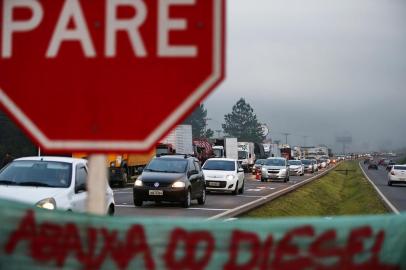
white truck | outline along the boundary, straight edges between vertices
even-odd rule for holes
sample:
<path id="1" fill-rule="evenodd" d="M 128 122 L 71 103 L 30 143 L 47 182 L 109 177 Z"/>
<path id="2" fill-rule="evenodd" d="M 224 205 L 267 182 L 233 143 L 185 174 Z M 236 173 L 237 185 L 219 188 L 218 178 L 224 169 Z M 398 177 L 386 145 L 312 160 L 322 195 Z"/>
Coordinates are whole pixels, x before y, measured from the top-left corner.
<path id="1" fill-rule="evenodd" d="M 216 139 L 213 146 L 213 152 L 215 157 L 218 158 L 227 158 L 234 159 L 238 160 L 238 145 L 237 138 L 225 138 L 223 139 Z"/>
<path id="2" fill-rule="evenodd" d="M 186 154 L 193 155 L 194 153 L 192 133 L 192 125 L 178 125 L 175 129 L 170 132 L 168 136 L 161 140 L 157 146 L 156 153 L 157 155 L 162 154 L 170 154 L 174 153 L 179 154 Z"/>
<path id="3" fill-rule="evenodd" d="M 238 160 L 245 171 L 250 171 L 255 163 L 256 157 L 254 149 L 255 147 L 254 143 L 250 142 L 239 142 L 238 145 Z"/>

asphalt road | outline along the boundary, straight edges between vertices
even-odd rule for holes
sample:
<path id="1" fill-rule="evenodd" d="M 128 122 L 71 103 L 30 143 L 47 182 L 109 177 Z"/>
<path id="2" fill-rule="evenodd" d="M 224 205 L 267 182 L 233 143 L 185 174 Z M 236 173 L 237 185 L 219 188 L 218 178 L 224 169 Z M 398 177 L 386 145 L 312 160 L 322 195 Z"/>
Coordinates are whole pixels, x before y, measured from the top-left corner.
<path id="1" fill-rule="evenodd" d="M 393 186 L 388 186 L 387 183 L 388 177 L 388 173 L 383 166 L 379 166 L 379 170 L 368 170 L 367 165 L 361 164 L 364 170 L 370 179 L 388 200 L 399 212 L 406 211 L 406 184 L 393 184 Z"/>
<path id="2" fill-rule="evenodd" d="M 132 187 L 114 189 L 114 194 L 116 205 L 116 209 L 115 216 L 122 216 L 147 217 L 179 217 L 202 218 L 209 218 L 229 210 L 251 202 L 260 198 L 276 192 L 323 172 L 322 170 L 314 174 L 306 174 L 303 176 L 291 176 L 288 183 L 274 181 L 270 182 L 261 182 L 255 178 L 252 174 L 245 174 L 245 190 L 243 194 L 239 195 L 233 195 L 230 193 L 211 193 L 207 195 L 206 201 L 205 205 L 198 205 L 196 201 L 192 201 L 191 207 L 187 209 L 183 208 L 178 204 L 174 203 L 164 203 L 158 204 L 154 202 L 144 202 L 143 207 L 135 207 L 133 203 Z"/>

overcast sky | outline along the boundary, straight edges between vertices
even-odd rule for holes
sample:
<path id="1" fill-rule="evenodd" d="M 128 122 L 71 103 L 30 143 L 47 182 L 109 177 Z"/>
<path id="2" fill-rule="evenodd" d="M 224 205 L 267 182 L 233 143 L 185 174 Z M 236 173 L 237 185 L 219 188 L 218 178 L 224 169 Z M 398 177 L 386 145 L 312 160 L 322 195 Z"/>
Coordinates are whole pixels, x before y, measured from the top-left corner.
<path id="1" fill-rule="evenodd" d="M 273 139 L 284 139 L 283 132 L 293 133 L 288 139 L 290 144 L 303 144 L 304 140 L 302 136 L 307 135 L 307 145 L 324 143 L 335 148 L 335 141 L 337 136 L 349 135 L 353 136 L 352 151 L 380 149 L 385 146 L 394 148 L 406 146 L 406 1 L 401 0 L 232 0 L 228 2 L 227 79 L 204 103 L 208 110 L 209 128 L 219 129 L 224 120 L 224 114 L 231 112 L 232 107 L 240 97 L 244 97 L 254 109 L 260 121 L 269 125 Z"/>

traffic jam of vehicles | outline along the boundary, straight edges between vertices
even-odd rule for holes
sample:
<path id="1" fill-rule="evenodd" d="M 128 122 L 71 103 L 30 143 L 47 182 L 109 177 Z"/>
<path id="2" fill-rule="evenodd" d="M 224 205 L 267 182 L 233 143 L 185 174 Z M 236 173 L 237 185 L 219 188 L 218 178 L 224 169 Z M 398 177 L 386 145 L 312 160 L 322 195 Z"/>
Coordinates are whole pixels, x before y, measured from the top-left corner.
<path id="1" fill-rule="evenodd" d="M 208 194 L 219 194 L 229 196 L 243 194 L 249 181 L 267 182 L 271 186 L 274 182 L 287 183 L 293 175 L 299 177 L 325 169 L 336 162 L 327 147 L 297 147 L 291 148 L 287 145 L 263 144 L 248 142 L 239 142 L 237 138 L 224 138 L 209 140 L 192 138 L 192 127 L 188 125 L 179 125 L 157 145 L 155 149 L 146 154 L 135 154 L 127 153 L 107 155 L 106 166 L 108 170 L 108 179 L 106 179 L 106 191 L 105 214 L 113 215 L 116 207 L 112 188 L 116 191 L 125 188 L 131 187 L 134 207 L 141 207 L 148 202 L 163 203 L 176 203 L 183 208 L 189 208 L 194 201 L 199 205 L 204 205 L 209 198 Z M 0 197 L 27 203 L 49 210 L 57 209 L 76 212 L 85 212 L 87 195 L 86 182 L 88 171 L 87 157 L 85 153 L 73 153 L 71 157 L 61 157 L 47 156 L 20 158 L 11 162 L 0 171 Z M 400 176 L 392 181 L 401 181 L 405 171 L 399 171 Z M 405 168 L 395 166 L 391 172 L 397 176 L 397 169 Z"/>

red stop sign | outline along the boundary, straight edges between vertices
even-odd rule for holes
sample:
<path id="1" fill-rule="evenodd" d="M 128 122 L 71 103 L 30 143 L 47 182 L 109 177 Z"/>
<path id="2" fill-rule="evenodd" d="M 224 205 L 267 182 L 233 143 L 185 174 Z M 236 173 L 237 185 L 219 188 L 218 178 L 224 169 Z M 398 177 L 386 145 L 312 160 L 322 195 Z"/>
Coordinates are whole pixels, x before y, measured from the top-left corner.
<path id="1" fill-rule="evenodd" d="M 36 142 L 49 151 L 147 151 L 175 125 L 185 117 L 224 77 L 225 0 L 20 0 L 0 0 L 0 103 L 31 136 Z"/>

